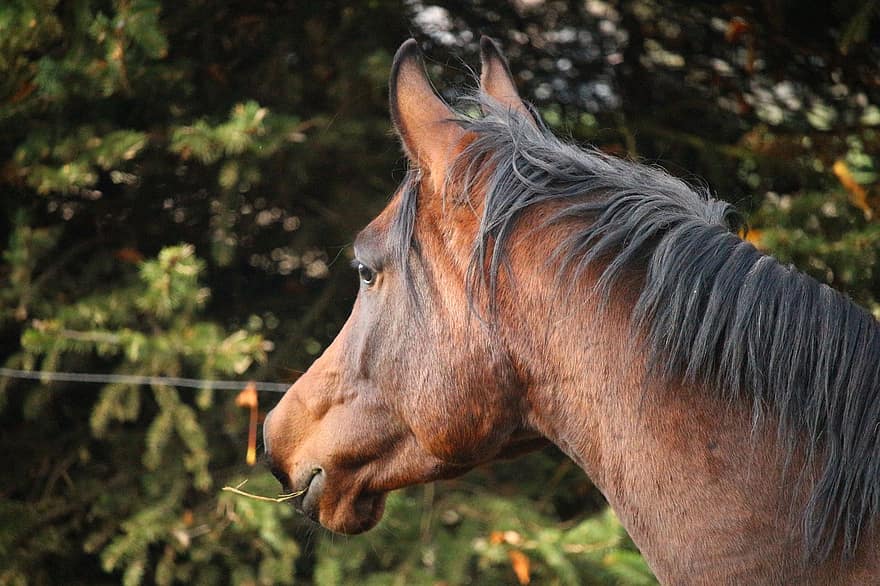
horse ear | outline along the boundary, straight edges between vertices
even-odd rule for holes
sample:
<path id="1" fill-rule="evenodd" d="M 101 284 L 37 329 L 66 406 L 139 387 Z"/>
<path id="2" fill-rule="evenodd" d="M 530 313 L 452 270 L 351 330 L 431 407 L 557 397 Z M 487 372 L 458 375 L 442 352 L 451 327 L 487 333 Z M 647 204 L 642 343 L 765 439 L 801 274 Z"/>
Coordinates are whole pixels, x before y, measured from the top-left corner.
<path id="1" fill-rule="evenodd" d="M 389 86 L 391 118 L 408 157 L 421 168 L 428 171 L 436 188 L 440 189 L 445 181 L 447 167 L 455 156 L 465 132 L 455 121 L 455 114 L 435 92 L 425 73 L 416 41 L 411 38 L 401 45 L 394 58 Z"/>
<path id="2" fill-rule="evenodd" d="M 508 109 L 518 112 L 535 124 L 535 119 L 520 97 L 517 90 L 506 59 L 494 41 L 485 35 L 481 37 L 481 87 L 483 92 Z"/>

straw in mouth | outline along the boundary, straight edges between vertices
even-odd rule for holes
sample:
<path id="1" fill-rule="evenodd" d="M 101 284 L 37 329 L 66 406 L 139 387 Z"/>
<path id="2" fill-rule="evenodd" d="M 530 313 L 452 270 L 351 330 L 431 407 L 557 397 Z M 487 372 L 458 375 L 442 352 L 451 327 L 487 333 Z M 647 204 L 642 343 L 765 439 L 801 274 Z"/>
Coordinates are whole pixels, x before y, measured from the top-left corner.
<path id="1" fill-rule="evenodd" d="M 277 497 L 269 497 L 250 493 L 240 489 L 248 481 L 246 479 L 234 487 L 230 486 L 224 486 L 221 490 L 230 492 L 256 500 L 267 502 L 274 502 L 278 503 L 288 501 L 304 494 L 307 490 L 307 488 L 294 492 L 285 494 L 281 494 Z"/>

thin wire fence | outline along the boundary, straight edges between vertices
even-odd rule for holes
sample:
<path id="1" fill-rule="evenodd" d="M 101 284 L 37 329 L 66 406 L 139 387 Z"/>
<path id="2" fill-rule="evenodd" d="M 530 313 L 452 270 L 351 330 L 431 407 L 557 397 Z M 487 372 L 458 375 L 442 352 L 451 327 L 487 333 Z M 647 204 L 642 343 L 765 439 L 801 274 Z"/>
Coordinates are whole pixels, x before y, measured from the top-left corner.
<path id="1" fill-rule="evenodd" d="M 110 384 L 114 383 L 140 385 L 162 384 L 171 386 L 202 389 L 231 390 L 241 390 L 247 385 L 252 383 L 257 390 L 278 393 L 284 393 L 291 385 L 287 383 L 261 382 L 226 380 L 210 380 L 178 377 L 88 373 L 68 372 L 38 371 L 23 370 L 0 367 L 0 377 L 21 379 L 38 380 L 45 382 L 72 382 Z"/>

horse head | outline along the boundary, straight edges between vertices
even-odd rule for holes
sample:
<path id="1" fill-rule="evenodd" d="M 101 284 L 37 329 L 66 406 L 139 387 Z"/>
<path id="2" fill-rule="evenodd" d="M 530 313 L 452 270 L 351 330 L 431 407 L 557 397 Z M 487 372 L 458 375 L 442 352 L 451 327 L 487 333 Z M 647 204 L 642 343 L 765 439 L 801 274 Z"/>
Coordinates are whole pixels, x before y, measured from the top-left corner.
<path id="1" fill-rule="evenodd" d="M 286 393 L 264 422 L 265 443 L 272 471 L 288 489 L 306 492 L 295 501 L 305 514 L 335 532 L 356 533 L 369 529 L 381 518 L 385 495 L 394 489 L 462 474 L 478 464 L 543 444 L 524 419 L 522 375 L 506 347 L 474 310 L 467 285 L 479 217 L 474 199 L 462 203 L 455 192 L 454 164 L 473 139 L 455 114 L 434 91 L 423 70 L 416 43 L 412 39 L 401 46 L 394 59 L 390 83 L 390 104 L 393 123 L 412 169 L 388 205 L 357 237 L 353 249 L 361 287 L 351 314 L 335 340 Z M 504 58 L 489 39 L 482 40 L 482 90 L 489 100 L 535 122 L 517 93 Z"/>

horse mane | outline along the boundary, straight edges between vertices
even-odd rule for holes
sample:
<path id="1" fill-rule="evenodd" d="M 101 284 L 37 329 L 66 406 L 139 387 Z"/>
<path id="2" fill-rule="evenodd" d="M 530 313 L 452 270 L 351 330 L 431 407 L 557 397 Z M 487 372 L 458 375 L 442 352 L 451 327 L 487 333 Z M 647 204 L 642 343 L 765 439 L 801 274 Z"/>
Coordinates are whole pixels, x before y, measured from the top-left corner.
<path id="1" fill-rule="evenodd" d="M 778 437 L 789 460 L 797 449 L 818 463 L 802 521 L 805 553 L 813 561 L 824 561 L 839 544 L 846 558 L 855 554 L 863 527 L 875 520 L 880 512 L 880 329 L 873 317 L 842 294 L 763 253 L 735 234 L 742 222 L 733 207 L 659 169 L 572 146 L 556 138 L 544 125 L 503 107 L 485 94 L 465 97 L 466 111 L 483 113 L 454 120 L 474 136 L 455 162 L 449 176 L 456 198 L 466 199 L 479 188 L 483 202 L 471 266 L 474 286 L 484 285 L 493 299 L 508 244 L 525 209 L 547 202 L 557 203 L 547 224 L 564 221 L 580 225 L 560 244 L 557 254 L 562 270 L 576 278 L 591 265 L 602 267 L 596 290 L 611 296 L 621 275 L 634 273 L 644 281 L 632 314 L 632 324 L 646 334 L 649 372 L 660 381 L 681 381 L 700 384 L 723 399 L 751 403 L 756 423 L 769 411 L 778 416 Z M 407 177 L 396 225 L 397 252 L 404 267 L 412 243 L 417 195 L 417 172 Z"/>

